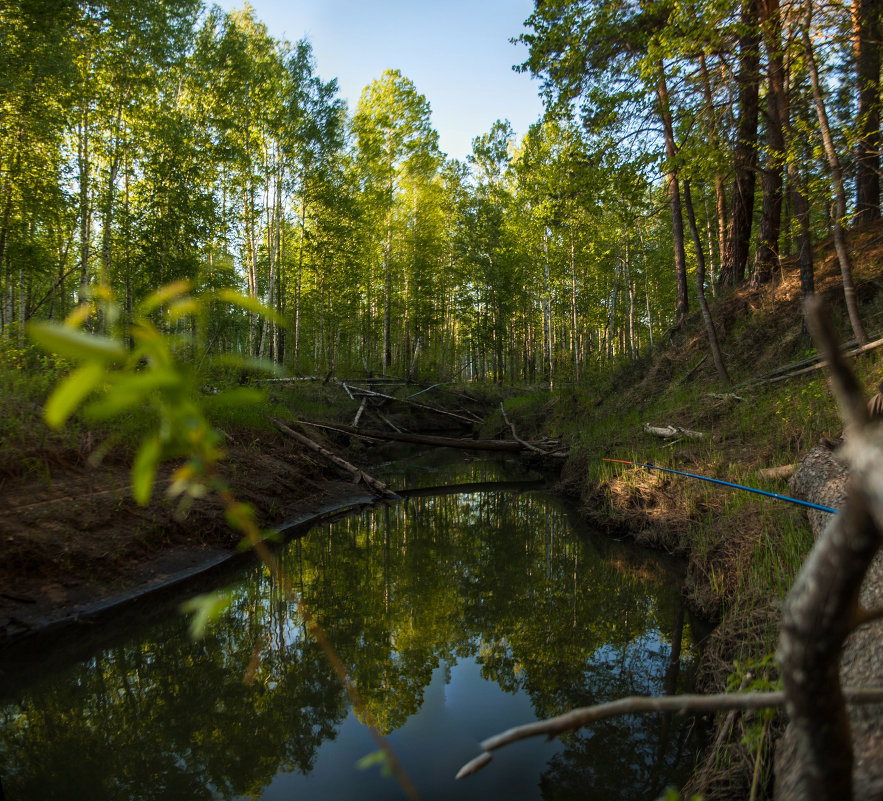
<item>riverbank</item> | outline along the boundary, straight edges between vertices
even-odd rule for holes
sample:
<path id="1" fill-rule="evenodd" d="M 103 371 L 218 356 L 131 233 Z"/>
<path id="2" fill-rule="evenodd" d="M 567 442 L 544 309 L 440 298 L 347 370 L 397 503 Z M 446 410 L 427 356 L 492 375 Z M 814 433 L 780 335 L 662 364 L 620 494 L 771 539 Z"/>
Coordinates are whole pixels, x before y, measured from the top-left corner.
<path id="1" fill-rule="evenodd" d="M 56 461 L 47 477 L 7 477 L 0 487 L 0 533 L 4 558 L 0 562 L 0 647 L 65 620 L 73 620 L 118 602 L 147 594 L 177 581 L 216 567 L 238 553 L 241 537 L 227 522 L 221 502 L 215 497 L 202 498 L 184 513 L 177 502 L 164 495 L 172 468 L 168 465 L 158 476 L 154 501 L 141 508 L 132 499 L 129 465 L 118 458 L 93 466 L 69 456 Z M 253 506 L 263 529 L 292 529 L 319 515 L 349 505 L 370 502 L 375 496 L 365 487 L 343 479 L 341 473 L 271 428 L 230 431 L 226 459 L 222 464 L 223 475 L 234 488 L 237 499 Z"/>

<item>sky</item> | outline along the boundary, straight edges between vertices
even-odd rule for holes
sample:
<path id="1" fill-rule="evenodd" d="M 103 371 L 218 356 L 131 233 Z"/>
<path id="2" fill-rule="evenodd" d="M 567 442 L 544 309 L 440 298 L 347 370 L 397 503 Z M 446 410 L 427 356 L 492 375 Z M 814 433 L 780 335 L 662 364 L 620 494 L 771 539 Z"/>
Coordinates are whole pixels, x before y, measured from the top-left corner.
<path id="1" fill-rule="evenodd" d="M 325 81 L 337 77 L 341 94 L 353 112 L 363 88 L 388 69 L 399 69 L 429 101 L 442 152 L 463 160 L 471 151 L 472 138 L 487 132 L 496 119 L 508 119 L 520 138 L 544 111 L 538 96 L 539 83 L 526 74 L 515 73 L 511 66 L 527 59 L 527 47 L 508 42 L 523 31 L 523 22 L 533 10 L 533 0 L 250 0 L 256 15 L 274 38 L 294 42 L 306 36 L 312 43 L 319 76 Z M 219 5 L 227 11 L 242 7 L 245 0 L 220 0 Z"/>

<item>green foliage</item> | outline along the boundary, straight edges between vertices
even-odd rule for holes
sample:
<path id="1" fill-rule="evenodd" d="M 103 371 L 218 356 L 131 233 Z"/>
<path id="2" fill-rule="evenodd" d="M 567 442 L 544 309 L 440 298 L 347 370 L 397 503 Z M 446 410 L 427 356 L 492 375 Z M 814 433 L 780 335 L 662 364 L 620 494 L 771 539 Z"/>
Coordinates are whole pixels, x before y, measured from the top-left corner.
<path id="1" fill-rule="evenodd" d="M 206 634 L 210 626 L 221 618 L 224 613 L 228 610 L 233 602 L 233 594 L 227 591 L 204 594 L 193 597 L 180 605 L 180 611 L 186 614 L 192 614 L 189 631 L 192 639 L 197 640 L 202 639 Z"/>
<path id="2" fill-rule="evenodd" d="M 60 381 L 45 403 L 44 415 L 49 426 L 60 429 L 93 393 L 98 397 L 85 406 L 84 414 L 92 420 L 112 420 L 134 409 L 152 409 L 155 423 L 142 434 L 131 468 L 132 492 L 140 506 L 149 503 L 159 465 L 165 458 L 184 455 L 187 462 L 173 473 L 169 495 L 182 498 L 182 511 L 193 500 L 212 490 L 224 489 L 216 474 L 216 465 L 223 456 L 220 435 L 211 427 L 199 386 L 199 378 L 188 363 L 193 341 L 170 332 L 186 317 L 201 331 L 207 310 L 220 301 L 250 306 L 251 301 L 230 290 L 198 296 L 190 294 L 190 282 L 178 281 L 160 288 L 145 299 L 130 325 L 121 329 L 119 338 L 90 333 L 80 327 L 99 309 L 106 320 L 117 320 L 120 315 L 109 290 L 97 293 L 99 304 L 85 304 L 75 309 L 64 324 L 45 322 L 30 326 L 33 339 L 49 352 L 56 351 L 81 364 Z M 242 386 L 212 398 L 214 408 L 253 405 L 263 400 L 263 394 Z M 163 331 L 153 319 L 160 308 L 169 331 Z M 247 532 L 249 523 L 238 519 L 240 529 Z"/>
<path id="3" fill-rule="evenodd" d="M 360 758 L 356 763 L 356 767 L 360 770 L 367 770 L 375 766 L 379 766 L 384 777 L 388 777 L 392 776 L 392 769 L 389 763 L 388 754 L 382 750 L 378 750 Z"/>

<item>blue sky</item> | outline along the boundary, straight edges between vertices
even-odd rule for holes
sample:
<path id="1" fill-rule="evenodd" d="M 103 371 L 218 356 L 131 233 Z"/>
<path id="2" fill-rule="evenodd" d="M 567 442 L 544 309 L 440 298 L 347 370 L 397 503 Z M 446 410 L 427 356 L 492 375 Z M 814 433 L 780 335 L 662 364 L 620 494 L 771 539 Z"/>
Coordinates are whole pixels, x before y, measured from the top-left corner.
<path id="1" fill-rule="evenodd" d="M 523 31 L 523 22 L 533 10 L 532 0 L 251 0 L 252 8 L 274 38 L 295 41 L 307 35 L 313 45 L 319 75 L 326 80 L 337 77 L 342 95 L 353 110 L 363 88 L 388 68 L 399 69 L 431 103 L 433 124 L 440 136 L 440 146 L 448 155 L 462 159 L 470 152 L 472 138 L 487 131 L 496 119 L 508 118 L 520 138 L 542 113 L 538 83 L 525 74 L 516 74 L 511 66 L 526 59 L 526 48 L 508 42 Z M 243 0 L 222 0 L 218 5 L 227 10 L 244 6 Z"/>

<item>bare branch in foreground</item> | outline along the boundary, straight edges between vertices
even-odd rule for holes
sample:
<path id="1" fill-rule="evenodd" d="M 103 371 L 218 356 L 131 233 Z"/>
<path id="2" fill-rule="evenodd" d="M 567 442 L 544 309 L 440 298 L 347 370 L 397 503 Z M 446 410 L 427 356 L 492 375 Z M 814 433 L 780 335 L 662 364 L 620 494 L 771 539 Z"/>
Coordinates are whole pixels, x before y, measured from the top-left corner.
<path id="1" fill-rule="evenodd" d="M 746 711 L 782 707 L 785 701 L 784 691 L 763 693 L 759 692 L 703 695 L 690 694 L 656 697 L 629 697 L 610 702 L 572 710 L 557 717 L 512 728 L 485 740 L 480 744 L 484 752 L 458 770 L 456 778 L 460 779 L 478 771 L 490 762 L 492 758 L 489 752 L 518 741 L 543 735 L 550 739 L 567 732 L 576 730 L 601 719 L 625 715 L 659 713 L 687 713 L 698 714 L 731 710 Z M 846 688 L 843 695 L 853 704 L 883 704 L 883 687 L 869 688 Z"/>

